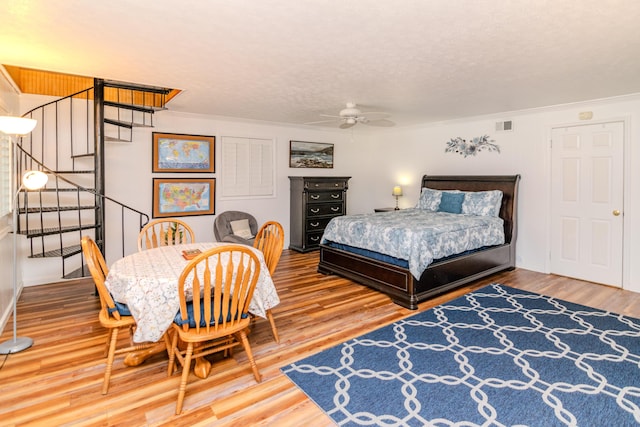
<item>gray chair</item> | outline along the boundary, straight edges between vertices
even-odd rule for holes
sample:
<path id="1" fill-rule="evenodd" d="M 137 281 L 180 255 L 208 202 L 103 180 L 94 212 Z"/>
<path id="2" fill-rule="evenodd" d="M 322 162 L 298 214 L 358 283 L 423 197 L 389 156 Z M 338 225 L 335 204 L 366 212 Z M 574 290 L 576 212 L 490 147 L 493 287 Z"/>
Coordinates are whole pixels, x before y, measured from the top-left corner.
<path id="1" fill-rule="evenodd" d="M 253 246 L 254 238 L 258 231 L 258 224 L 255 218 L 250 214 L 239 211 L 226 211 L 216 216 L 214 223 L 214 234 L 217 241 L 243 244 Z M 251 239 L 247 239 L 234 234 L 232 229 L 231 222 L 245 219 L 248 220 L 250 230 L 253 237 Z"/>

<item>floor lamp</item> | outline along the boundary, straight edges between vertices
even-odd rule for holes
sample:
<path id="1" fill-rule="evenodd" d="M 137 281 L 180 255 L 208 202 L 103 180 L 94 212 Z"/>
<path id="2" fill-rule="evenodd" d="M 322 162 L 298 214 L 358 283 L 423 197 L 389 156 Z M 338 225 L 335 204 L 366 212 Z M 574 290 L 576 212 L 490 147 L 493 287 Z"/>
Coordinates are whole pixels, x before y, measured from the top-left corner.
<path id="1" fill-rule="evenodd" d="M 13 252 L 12 261 L 13 273 L 12 277 L 13 287 L 13 339 L 0 343 L 0 354 L 10 354 L 22 351 L 32 346 L 33 340 L 27 337 L 17 337 L 17 301 L 18 297 L 17 288 L 17 245 L 18 195 L 23 188 L 30 190 L 35 190 L 44 187 L 48 179 L 47 175 L 39 171 L 26 171 L 22 178 L 21 183 L 12 200 L 12 229 L 13 235 L 12 248 Z M 13 173 L 17 172 L 18 162 L 17 136 L 25 135 L 29 133 L 34 129 L 37 122 L 36 120 L 24 118 L 7 116 L 0 116 L 0 132 L 10 136 L 15 135 L 16 137 L 12 138 L 13 144 Z"/>

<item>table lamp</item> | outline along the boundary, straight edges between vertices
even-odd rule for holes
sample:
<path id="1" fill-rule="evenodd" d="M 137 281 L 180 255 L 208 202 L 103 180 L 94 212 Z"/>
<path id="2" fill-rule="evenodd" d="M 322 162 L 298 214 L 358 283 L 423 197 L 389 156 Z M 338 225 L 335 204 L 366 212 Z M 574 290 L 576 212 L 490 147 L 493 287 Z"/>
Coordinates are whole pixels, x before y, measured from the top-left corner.
<path id="1" fill-rule="evenodd" d="M 393 189 L 392 194 L 395 198 L 396 199 L 396 203 L 395 210 L 399 210 L 398 202 L 398 198 L 403 195 L 402 188 L 401 186 L 394 186 Z"/>

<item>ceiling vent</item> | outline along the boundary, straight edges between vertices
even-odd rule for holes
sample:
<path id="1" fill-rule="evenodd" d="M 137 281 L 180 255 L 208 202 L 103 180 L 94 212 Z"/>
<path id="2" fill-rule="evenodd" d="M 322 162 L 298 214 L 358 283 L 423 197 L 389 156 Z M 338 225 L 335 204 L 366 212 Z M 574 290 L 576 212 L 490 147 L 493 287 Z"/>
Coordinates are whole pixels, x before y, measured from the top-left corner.
<path id="1" fill-rule="evenodd" d="M 496 128 L 495 126 L 496 131 L 512 131 L 513 129 L 513 124 L 511 120 L 506 121 L 496 122 Z"/>

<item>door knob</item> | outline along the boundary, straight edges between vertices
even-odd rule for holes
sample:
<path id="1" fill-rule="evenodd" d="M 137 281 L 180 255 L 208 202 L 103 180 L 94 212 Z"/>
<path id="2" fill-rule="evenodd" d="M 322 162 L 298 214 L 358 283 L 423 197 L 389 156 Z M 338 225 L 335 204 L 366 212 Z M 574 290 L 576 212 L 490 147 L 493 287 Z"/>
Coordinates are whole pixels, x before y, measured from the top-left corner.
<path id="1" fill-rule="evenodd" d="M 618 216 L 620 215 L 620 211 L 616 209 L 617 210 L 613 210 L 613 212 L 612 212 L 614 216 Z"/>

